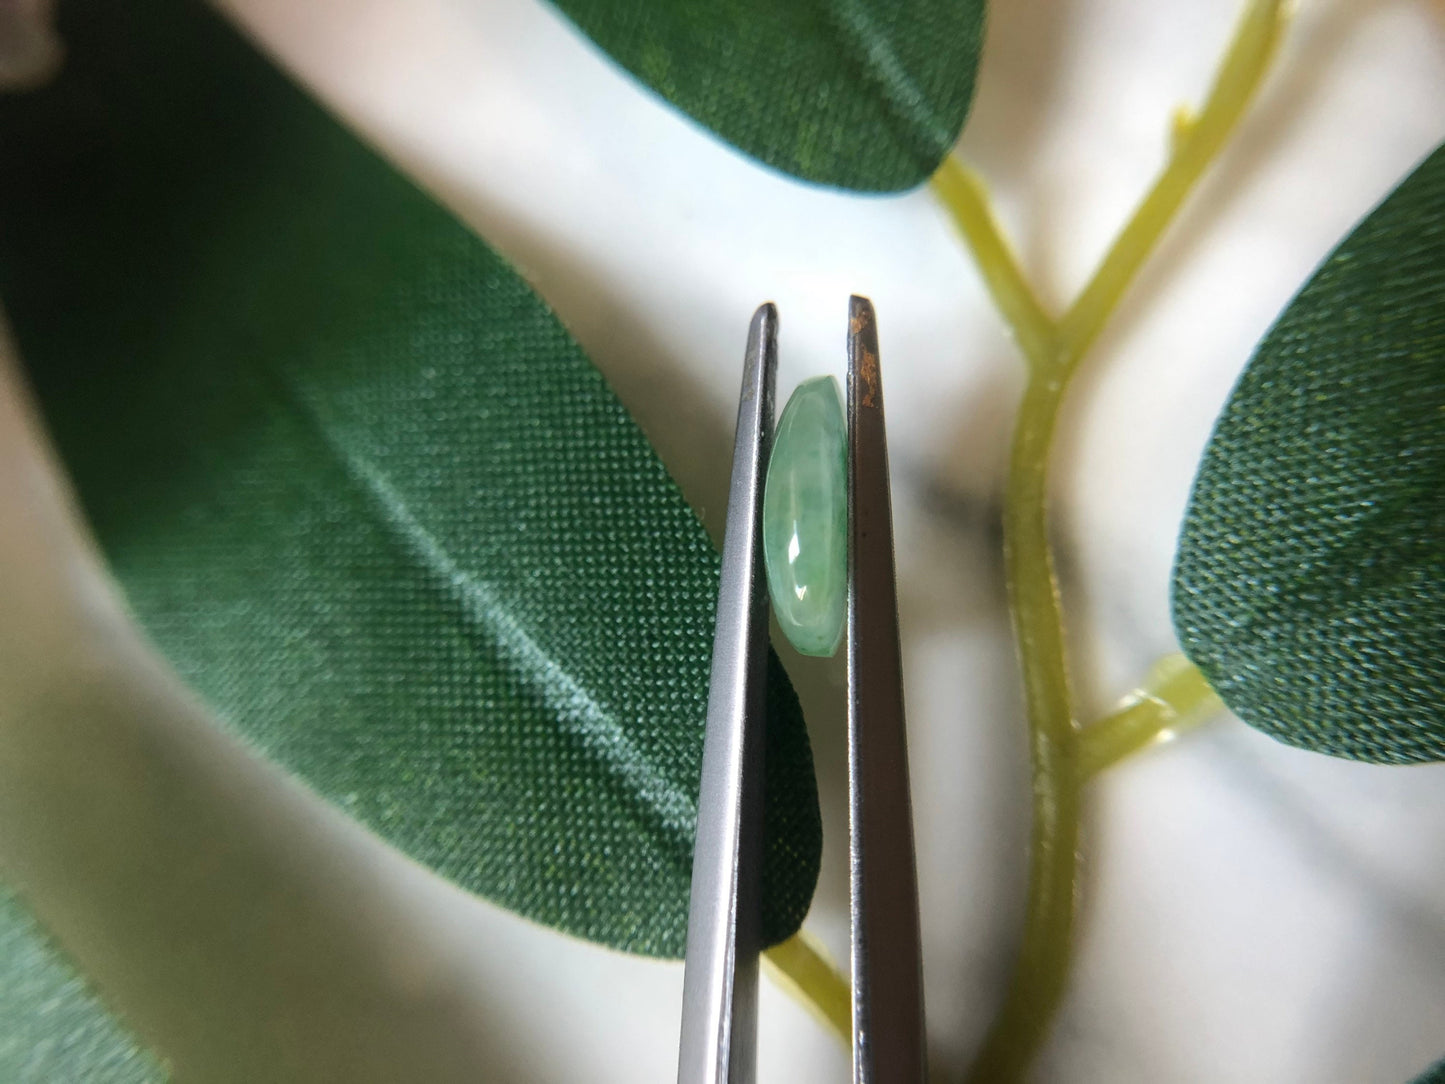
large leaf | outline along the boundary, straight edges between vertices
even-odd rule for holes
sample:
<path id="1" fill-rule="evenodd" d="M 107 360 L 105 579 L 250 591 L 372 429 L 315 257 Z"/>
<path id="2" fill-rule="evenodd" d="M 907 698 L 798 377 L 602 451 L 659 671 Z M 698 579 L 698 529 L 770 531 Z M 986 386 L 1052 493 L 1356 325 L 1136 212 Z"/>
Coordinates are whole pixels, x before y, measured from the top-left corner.
<path id="1" fill-rule="evenodd" d="M 157 1084 L 167 1077 L 159 1065 L 132 1042 L 36 928 L 17 900 L 0 890 L 0 1078 L 11 1084 L 58 1084 L 62 1082 L 86 1082 L 90 1084 Z"/>
<path id="2" fill-rule="evenodd" d="M 718 559 L 705 534 L 628 415 L 555 318 L 495 254 L 326 117 L 203 7 L 182 0 L 98 0 L 66 7 L 67 74 L 41 96 L 0 103 L 0 287 L 47 416 L 93 524 L 138 616 L 183 675 L 252 743 L 395 844 L 468 888 L 536 920 L 621 949 L 675 957 L 683 950 Z M 796 930 L 810 902 L 820 857 L 820 827 L 811 757 L 795 697 L 775 663 L 770 686 L 765 931 L 774 942 Z"/>
<path id="3" fill-rule="evenodd" d="M 1243 720 L 1291 744 L 1360 760 L 1407 762 L 1445 759 L 1445 147 L 1434 152 L 1331 254 L 1265 337 L 1226 406 L 1209 443 L 1187 513 L 1174 576 L 1174 621 L 1181 643 L 1220 695 Z"/>
<path id="4" fill-rule="evenodd" d="M 627 70 L 686 113 L 746 153 L 804 180 L 866 191 L 891 191 L 911 188 L 930 176 L 957 140 L 972 99 L 983 34 L 986 0 L 556 0 L 555 4 Z"/>

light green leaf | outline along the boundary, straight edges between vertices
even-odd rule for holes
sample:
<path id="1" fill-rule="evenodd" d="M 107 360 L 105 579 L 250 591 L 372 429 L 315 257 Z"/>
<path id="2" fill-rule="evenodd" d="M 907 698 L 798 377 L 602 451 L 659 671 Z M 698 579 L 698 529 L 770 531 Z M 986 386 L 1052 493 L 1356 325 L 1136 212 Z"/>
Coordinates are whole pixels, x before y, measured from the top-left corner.
<path id="1" fill-rule="evenodd" d="M 49 91 L 0 103 L 0 288 L 42 405 L 98 535 L 135 611 L 174 664 L 242 736 L 396 845 L 470 889 L 540 922 L 620 949 L 672 957 L 683 951 L 718 560 L 713 547 L 635 425 L 556 319 L 501 259 L 320 112 L 203 6 L 179 0 L 99 0 L 64 8 L 68 71 Z M 772 942 L 796 930 L 812 898 L 822 842 L 811 756 L 795 696 L 774 660 L 770 693 L 765 929 Z M 0 986 L 29 958 L 23 952 L 0 959 Z"/>
<path id="2" fill-rule="evenodd" d="M 1354 759 L 1382 762 L 1445 760 L 1445 147 L 1435 151 L 1330 255 L 1264 339 L 1226 406 L 1209 443 L 1187 513 L 1174 576 L 1174 622 L 1184 649 L 1229 706 L 1245 721 L 1291 744 Z"/>
<path id="3" fill-rule="evenodd" d="M 957 140 L 970 106 L 983 38 L 985 0 L 657 0 L 554 0 L 557 6 L 628 71 L 714 133 L 767 164 L 807 181 L 865 191 L 894 191 L 913 187 L 928 179 Z"/>
<path id="4" fill-rule="evenodd" d="M 11 1084 L 52 1084 L 83 1081 L 92 1084 L 157 1084 L 167 1078 L 163 1070 L 131 1040 L 51 946 L 17 900 L 0 889 L 0 1078 Z"/>

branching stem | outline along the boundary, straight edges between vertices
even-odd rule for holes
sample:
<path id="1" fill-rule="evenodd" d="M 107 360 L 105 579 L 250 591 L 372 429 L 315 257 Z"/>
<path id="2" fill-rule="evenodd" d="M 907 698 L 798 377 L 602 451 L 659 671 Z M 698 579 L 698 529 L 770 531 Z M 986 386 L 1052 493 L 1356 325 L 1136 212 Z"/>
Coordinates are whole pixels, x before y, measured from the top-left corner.
<path id="1" fill-rule="evenodd" d="M 1004 516 L 1008 592 L 1025 689 L 1030 739 L 1033 803 L 1029 882 L 1023 938 L 1011 986 L 970 1076 L 981 1084 L 1021 1080 L 1043 1040 L 1063 994 L 1072 946 L 1081 785 L 1088 776 L 1152 739 L 1177 714 L 1146 708 L 1109 717 L 1099 732 L 1079 729 L 1069 685 L 1062 615 L 1046 526 L 1047 466 L 1059 410 L 1070 379 L 1191 190 L 1224 145 L 1266 72 L 1286 18 L 1281 0 L 1250 0 L 1199 114 L 1174 113 L 1168 162 L 1072 306 L 1055 322 L 1039 304 L 991 213 L 984 184 L 970 171 L 950 160 L 935 177 L 935 186 L 973 252 L 987 286 L 1029 364 L 1029 376 L 1016 423 Z M 1201 704 L 1207 701 L 1184 672 L 1176 692 Z M 1171 704 L 1167 697 L 1144 698 L 1143 704 Z"/>
<path id="2" fill-rule="evenodd" d="M 1197 669 L 1181 655 L 1175 654 L 1161 659 L 1151 670 L 1142 685 L 1127 696 L 1114 712 L 1080 732 L 1078 766 L 1081 777 L 1086 780 L 1130 755 L 1158 742 L 1172 739 L 1221 711 L 1223 704 Z"/>
<path id="3" fill-rule="evenodd" d="M 978 174 L 955 157 L 949 156 L 943 162 L 930 181 L 950 212 L 957 226 L 963 234 L 993 299 L 1031 368 L 1036 371 L 1046 367 L 1056 355 L 1056 323 L 1045 311 L 1023 273 L 992 211 L 986 186 Z"/>
<path id="4" fill-rule="evenodd" d="M 1163 659 L 1121 707 L 1094 726 L 1079 728 L 1070 691 L 1063 620 L 1047 530 L 1047 467 L 1061 403 L 1071 378 L 1194 186 L 1226 143 L 1270 65 L 1288 15 L 1285 0 L 1249 0 L 1205 102 L 1197 114 L 1181 106 L 1170 118 L 1169 160 L 1073 304 L 1057 320 L 1044 310 L 998 224 L 981 177 L 953 157 L 943 163 L 931 181 L 968 245 L 992 297 L 1028 364 L 1029 374 L 1015 426 L 1004 518 L 1008 595 L 1026 692 L 1033 796 L 1029 882 L 1023 937 L 1010 988 L 969 1078 L 978 1084 L 1004 1084 L 1022 1079 L 1045 1037 L 1065 989 L 1073 935 L 1081 796 L 1084 782 L 1128 755 L 1204 719 L 1221 706 L 1197 670 L 1179 655 Z M 766 954 L 773 975 L 848 1043 L 851 1029 L 848 983 L 804 933 Z"/>

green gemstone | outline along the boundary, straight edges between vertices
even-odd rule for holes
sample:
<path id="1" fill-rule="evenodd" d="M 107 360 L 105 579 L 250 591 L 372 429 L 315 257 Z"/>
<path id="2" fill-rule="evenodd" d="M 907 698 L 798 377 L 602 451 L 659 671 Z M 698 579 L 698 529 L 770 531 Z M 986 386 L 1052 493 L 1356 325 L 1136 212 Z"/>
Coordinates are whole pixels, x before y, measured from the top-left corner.
<path id="1" fill-rule="evenodd" d="M 763 510 L 763 548 L 773 610 L 790 642 L 804 655 L 832 656 L 840 644 L 845 616 L 847 535 L 846 424 L 839 385 L 832 376 L 823 376 L 803 382 L 792 395 L 779 420 L 767 474 Z"/>

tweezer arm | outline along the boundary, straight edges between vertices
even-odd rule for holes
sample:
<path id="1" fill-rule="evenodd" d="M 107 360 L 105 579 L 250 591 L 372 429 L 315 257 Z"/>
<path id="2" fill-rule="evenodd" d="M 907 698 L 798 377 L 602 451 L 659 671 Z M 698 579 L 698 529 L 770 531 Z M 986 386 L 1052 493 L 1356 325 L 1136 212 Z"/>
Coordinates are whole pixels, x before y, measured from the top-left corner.
<path id="1" fill-rule="evenodd" d="M 751 1084 L 755 1076 L 757 974 L 761 932 L 760 870 L 763 796 L 763 701 L 768 639 L 768 601 L 761 557 L 762 489 L 773 433 L 777 314 L 771 302 L 758 309 L 751 323 L 744 364 L 723 553 L 704 747 L 687 942 L 678 1084 Z"/>
<path id="2" fill-rule="evenodd" d="M 850 843 L 854 1084 L 922 1084 L 926 1071 L 920 933 L 903 699 L 888 465 L 876 322 L 871 301 L 855 296 L 850 299 L 848 349 L 849 468 L 848 473 L 848 635 Z"/>

